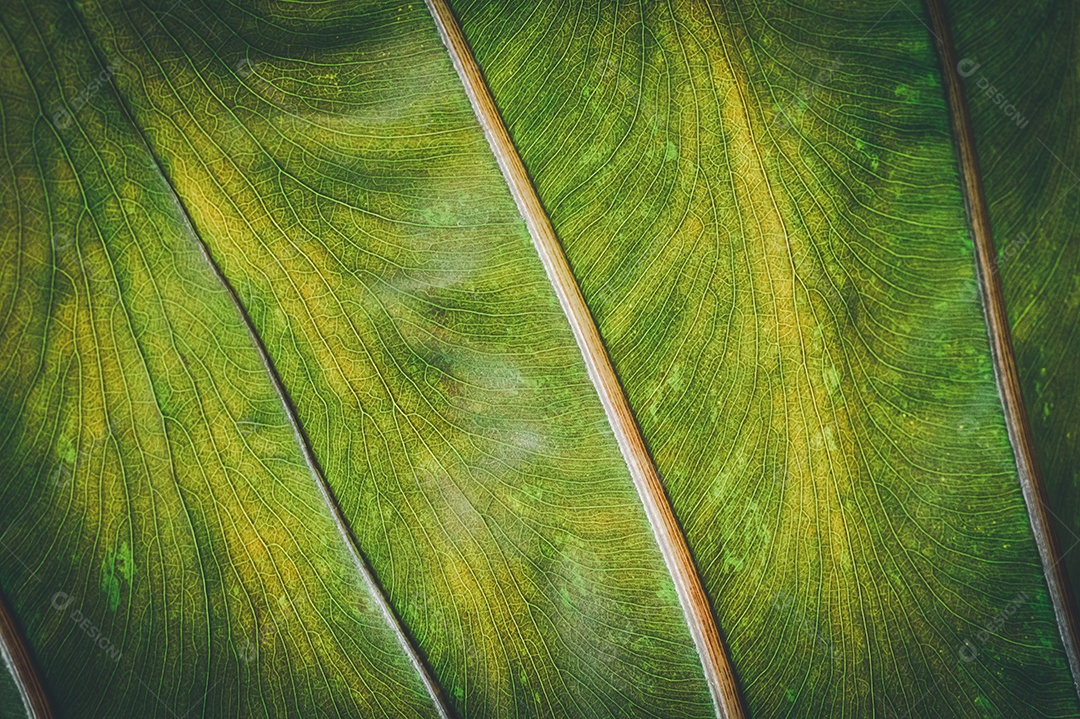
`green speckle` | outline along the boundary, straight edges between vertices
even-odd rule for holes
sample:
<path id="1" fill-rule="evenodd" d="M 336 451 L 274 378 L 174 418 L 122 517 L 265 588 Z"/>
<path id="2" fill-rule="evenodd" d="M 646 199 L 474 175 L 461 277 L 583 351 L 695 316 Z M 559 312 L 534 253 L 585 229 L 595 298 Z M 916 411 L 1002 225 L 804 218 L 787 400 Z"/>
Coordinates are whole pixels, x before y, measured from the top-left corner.
<path id="1" fill-rule="evenodd" d="M 453 226 L 457 224 L 458 216 L 453 209 L 445 205 L 431 204 L 423 208 L 420 212 L 420 217 L 423 222 L 432 226 L 441 227 Z"/>
<path id="2" fill-rule="evenodd" d="M 107 595 L 109 611 L 114 611 L 119 607 L 121 584 L 125 582 L 130 584 L 135 568 L 132 554 L 127 542 L 122 542 L 119 551 L 111 548 L 106 551 L 106 555 L 102 563 L 102 588 Z"/>
<path id="3" fill-rule="evenodd" d="M 745 565 L 745 560 L 741 557 L 725 553 L 723 561 L 723 567 L 726 572 L 728 570 L 736 572 L 741 571 Z"/>
<path id="4" fill-rule="evenodd" d="M 894 91 L 895 96 L 905 103 L 917 103 L 919 98 L 919 91 L 906 84 L 902 83 L 897 85 Z"/>
<path id="5" fill-rule="evenodd" d="M 679 600 L 673 582 L 663 582 L 657 591 L 657 597 L 663 602 L 670 604 L 677 604 Z"/>
<path id="6" fill-rule="evenodd" d="M 666 161 L 673 161 L 677 159 L 678 155 L 678 150 L 676 146 L 673 142 L 669 141 L 666 144 L 664 159 Z"/>
<path id="7" fill-rule="evenodd" d="M 681 390 L 683 386 L 683 380 L 681 374 L 681 367 L 677 364 L 672 368 L 672 372 L 667 380 L 667 384 L 673 389 L 677 391 Z"/>
<path id="8" fill-rule="evenodd" d="M 823 431 L 826 447 L 833 452 L 839 450 L 839 446 L 834 429 L 830 426 L 826 426 Z"/>
<path id="9" fill-rule="evenodd" d="M 840 387 L 840 374 L 832 363 L 826 366 L 823 373 L 827 392 L 831 394 L 835 393 Z"/>
<path id="10" fill-rule="evenodd" d="M 77 451 L 71 439 L 65 435 L 61 435 L 57 444 L 57 454 L 62 461 L 73 465 L 77 457 Z"/>

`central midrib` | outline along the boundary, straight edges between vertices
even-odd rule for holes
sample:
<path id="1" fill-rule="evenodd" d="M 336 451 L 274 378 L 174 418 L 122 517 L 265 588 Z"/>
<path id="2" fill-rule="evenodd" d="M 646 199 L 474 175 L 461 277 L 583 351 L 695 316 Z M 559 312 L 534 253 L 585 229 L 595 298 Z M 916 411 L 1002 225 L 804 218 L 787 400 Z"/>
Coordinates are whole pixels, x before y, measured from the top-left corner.
<path id="1" fill-rule="evenodd" d="M 425 0 L 480 124 L 526 225 L 549 279 L 563 309 L 625 461 L 674 584 L 707 680 L 717 716 L 740 719 L 747 715 L 729 657 L 690 550 L 601 337 L 554 230 L 500 114 L 479 67 L 447 0 Z"/>

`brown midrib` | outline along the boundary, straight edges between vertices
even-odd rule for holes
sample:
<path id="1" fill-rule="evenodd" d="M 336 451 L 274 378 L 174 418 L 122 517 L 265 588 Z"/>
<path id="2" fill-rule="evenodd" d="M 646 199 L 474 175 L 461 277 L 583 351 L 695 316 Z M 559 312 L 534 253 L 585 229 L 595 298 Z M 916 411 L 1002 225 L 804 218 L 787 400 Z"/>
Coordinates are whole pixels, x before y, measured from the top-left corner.
<path id="1" fill-rule="evenodd" d="M 709 601 L 687 543 L 601 337 L 554 230 L 507 129 L 478 64 L 447 0 L 425 0 L 446 46 L 472 106 L 532 238 L 535 247 L 566 316 L 621 451 L 674 584 L 702 665 L 718 717 L 737 719 L 747 716 L 733 669 Z"/>
<path id="2" fill-rule="evenodd" d="M 977 269 L 997 385 L 1003 406 L 1006 425 L 1016 461 L 1018 475 L 1034 536 L 1043 566 L 1060 633 L 1075 685 L 1080 695 L 1080 647 L 1074 601 L 1061 559 L 1062 555 L 1052 528 L 1045 487 L 1037 460 L 1033 435 L 1023 398 L 991 228 L 990 219 L 971 121 L 957 64 L 956 52 L 942 0 L 924 0 L 939 56 L 962 181 L 967 216 L 975 250 Z"/>

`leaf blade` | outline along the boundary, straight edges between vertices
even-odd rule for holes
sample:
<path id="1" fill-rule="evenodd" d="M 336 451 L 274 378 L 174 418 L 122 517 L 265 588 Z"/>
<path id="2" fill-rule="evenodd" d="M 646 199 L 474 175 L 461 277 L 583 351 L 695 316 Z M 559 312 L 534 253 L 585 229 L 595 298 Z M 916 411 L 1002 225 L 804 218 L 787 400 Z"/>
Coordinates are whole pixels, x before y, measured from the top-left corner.
<path id="1" fill-rule="evenodd" d="M 375 583 L 346 570 L 351 542 L 325 502 L 311 449 L 398 610 L 460 714 L 708 715 L 707 689 L 668 577 L 556 305 L 498 173 L 422 10 L 402 4 L 237 7 L 157 3 L 80 5 L 105 53 L 128 64 L 115 80 L 162 162 L 155 176 L 97 89 L 53 9 L 27 34 L 18 10 L 1 11 L 39 74 L 21 91 L 18 71 L 4 74 L 3 153 L 20 182 L 0 189 L 5 219 L 2 316 L 4 444 L 5 518 L 53 521 L 23 536 L 0 524 L 34 560 L 0 576 L 36 647 L 90 650 L 48 607 L 32 576 L 75 579 L 95 618 L 181 585 L 190 629 L 179 642 L 227 684 L 173 670 L 178 625 L 156 604 L 129 625 L 141 672 L 89 677 L 56 694 L 68 709 L 180 713 L 187 697 L 217 714 L 255 705 L 266 714 L 408 712 L 392 696 L 428 711 L 424 687 L 372 599 L 357 618 L 333 613 Z M 754 711 L 768 715 L 1078 713 L 1012 461 L 977 299 L 965 291 L 974 278 L 941 90 L 921 18 L 901 3 L 850 7 L 676 3 L 663 7 L 464 5 L 465 23 L 567 251 L 621 376 L 726 627 Z M 225 596 L 228 616 L 288 616 L 293 628 L 263 665 L 246 671 L 223 636 L 215 582 L 173 582 L 176 568 L 244 567 L 243 552 L 259 554 L 232 584 L 259 595 L 259 612 Z M 207 268 L 194 270 L 162 177 L 169 178 L 244 304 L 289 393 L 278 387 Z M 43 261 L 57 223 L 76 228 L 75 254 Z M 70 493 L 43 482 L 49 455 L 79 477 Z M 393 656 L 390 673 L 346 656 L 359 645 L 361 657 Z M 62 306 L 48 331 L 26 306 Z M 306 609 L 269 605 L 303 585 Z M 88 440 L 80 421 L 101 414 L 107 431 Z M 255 682 L 273 674 L 288 684 L 259 697 Z M 50 683 L 76 659 L 47 656 Z M 45 342 L 35 365 L 34 342 L 62 333 L 70 352 Z M 154 513 L 183 506 L 188 521 Z M 40 79 L 50 62 L 66 80 Z M 59 510 L 37 498 L 68 497 Z M 127 681 L 118 697 L 100 691 Z"/>
<path id="2" fill-rule="evenodd" d="M 1003 286 L 1023 393 L 1027 401 L 1039 465 L 1042 470 L 1065 567 L 1070 578 L 1074 605 L 1080 568 L 1075 552 L 1080 504 L 1076 479 L 1075 418 L 1069 409 L 1076 400 L 1076 291 L 1077 243 L 1073 229 L 1078 215 L 1075 136 L 1077 78 L 1067 70 L 1075 65 L 1077 16 L 1069 3 L 1048 2 L 1031 4 L 1021 10 L 996 4 L 978 7 L 964 2 L 948 2 L 945 7 L 954 19 L 956 41 L 985 184 L 991 223 L 998 249 L 993 268 Z"/>
<path id="3" fill-rule="evenodd" d="M 52 702 L 66 715 L 180 716 L 196 709 L 228 715 L 256 710 L 306 714 L 333 709 L 383 715 L 433 715 L 427 696 L 357 575 L 321 501 L 279 397 L 273 390 L 236 308 L 206 261 L 167 185 L 107 87 L 113 67 L 99 67 L 77 17 L 62 7 L 39 4 L 34 9 L 5 7 L 4 63 L 23 62 L 27 72 L 7 75 L 5 149 L 17 175 L 4 185 L 0 202 L 5 218 L 18 218 L 4 233 L 5 322 L 0 335 L 7 361 L 4 374 L 4 544 L 16 562 L 5 564 L 4 584 L 39 662 Z M 315 690 L 333 671 L 338 681 Z"/>

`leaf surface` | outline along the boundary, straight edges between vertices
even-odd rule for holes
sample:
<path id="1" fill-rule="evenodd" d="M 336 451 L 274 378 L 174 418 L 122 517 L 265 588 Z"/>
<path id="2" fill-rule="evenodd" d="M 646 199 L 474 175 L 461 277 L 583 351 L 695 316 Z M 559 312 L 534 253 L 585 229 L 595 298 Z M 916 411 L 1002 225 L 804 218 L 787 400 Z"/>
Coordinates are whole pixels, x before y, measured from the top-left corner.
<path id="1" fill-rule="evenodd" d="M 580 348 L 502 170 L 427 7 L 415 1 L 223 4 L 198 0 L 97 0 L 80 4 L 11 2 L 1 10 L 0 182 L 0 429 L 0 587 L 19 626 L 2 639 L 26 642 L 57 716 L 712 716 L 716 711 L 693 635 L 719 629 L 751 716 L 1076 716 L 1080 709 L 1023 494 L 995 373 L 943 76 L 924 9 L 900 2 L 590 4 L 459 1 L 452 7 L 543 214 L 560 242 L 599 342 Z M 1076 77 L 1048 74 L 1029 84 L 1005 81 L 1043 134 L 1015 134 L 997 107 L 968 95 L 995 236 L 1049 223 L 1015 254 L 999 240 L 1001 275 L 1039 455 L 1062 530 L 1077 531 L 1073 455 L 1074 323 L 1053 323 L 1054 312 L 1077 310 L 1069 166 L 1075 133 L 1061 136 L 1057 164 L 1031 150 L 1072 119 Z M 1076 20 L 1063 3 L 1040 3 L 1022 36 L 963 0 L 946 2 L 961 54 L 1001 52 L 1005 66 L 1045 68 L 1020 36 L 1060 64 L 1075 56 Z M 692 617 L 647 496 L 644 506 L 594 383 L 596 360 L 610 360 L 665 508 L 710 606 Z"/>

